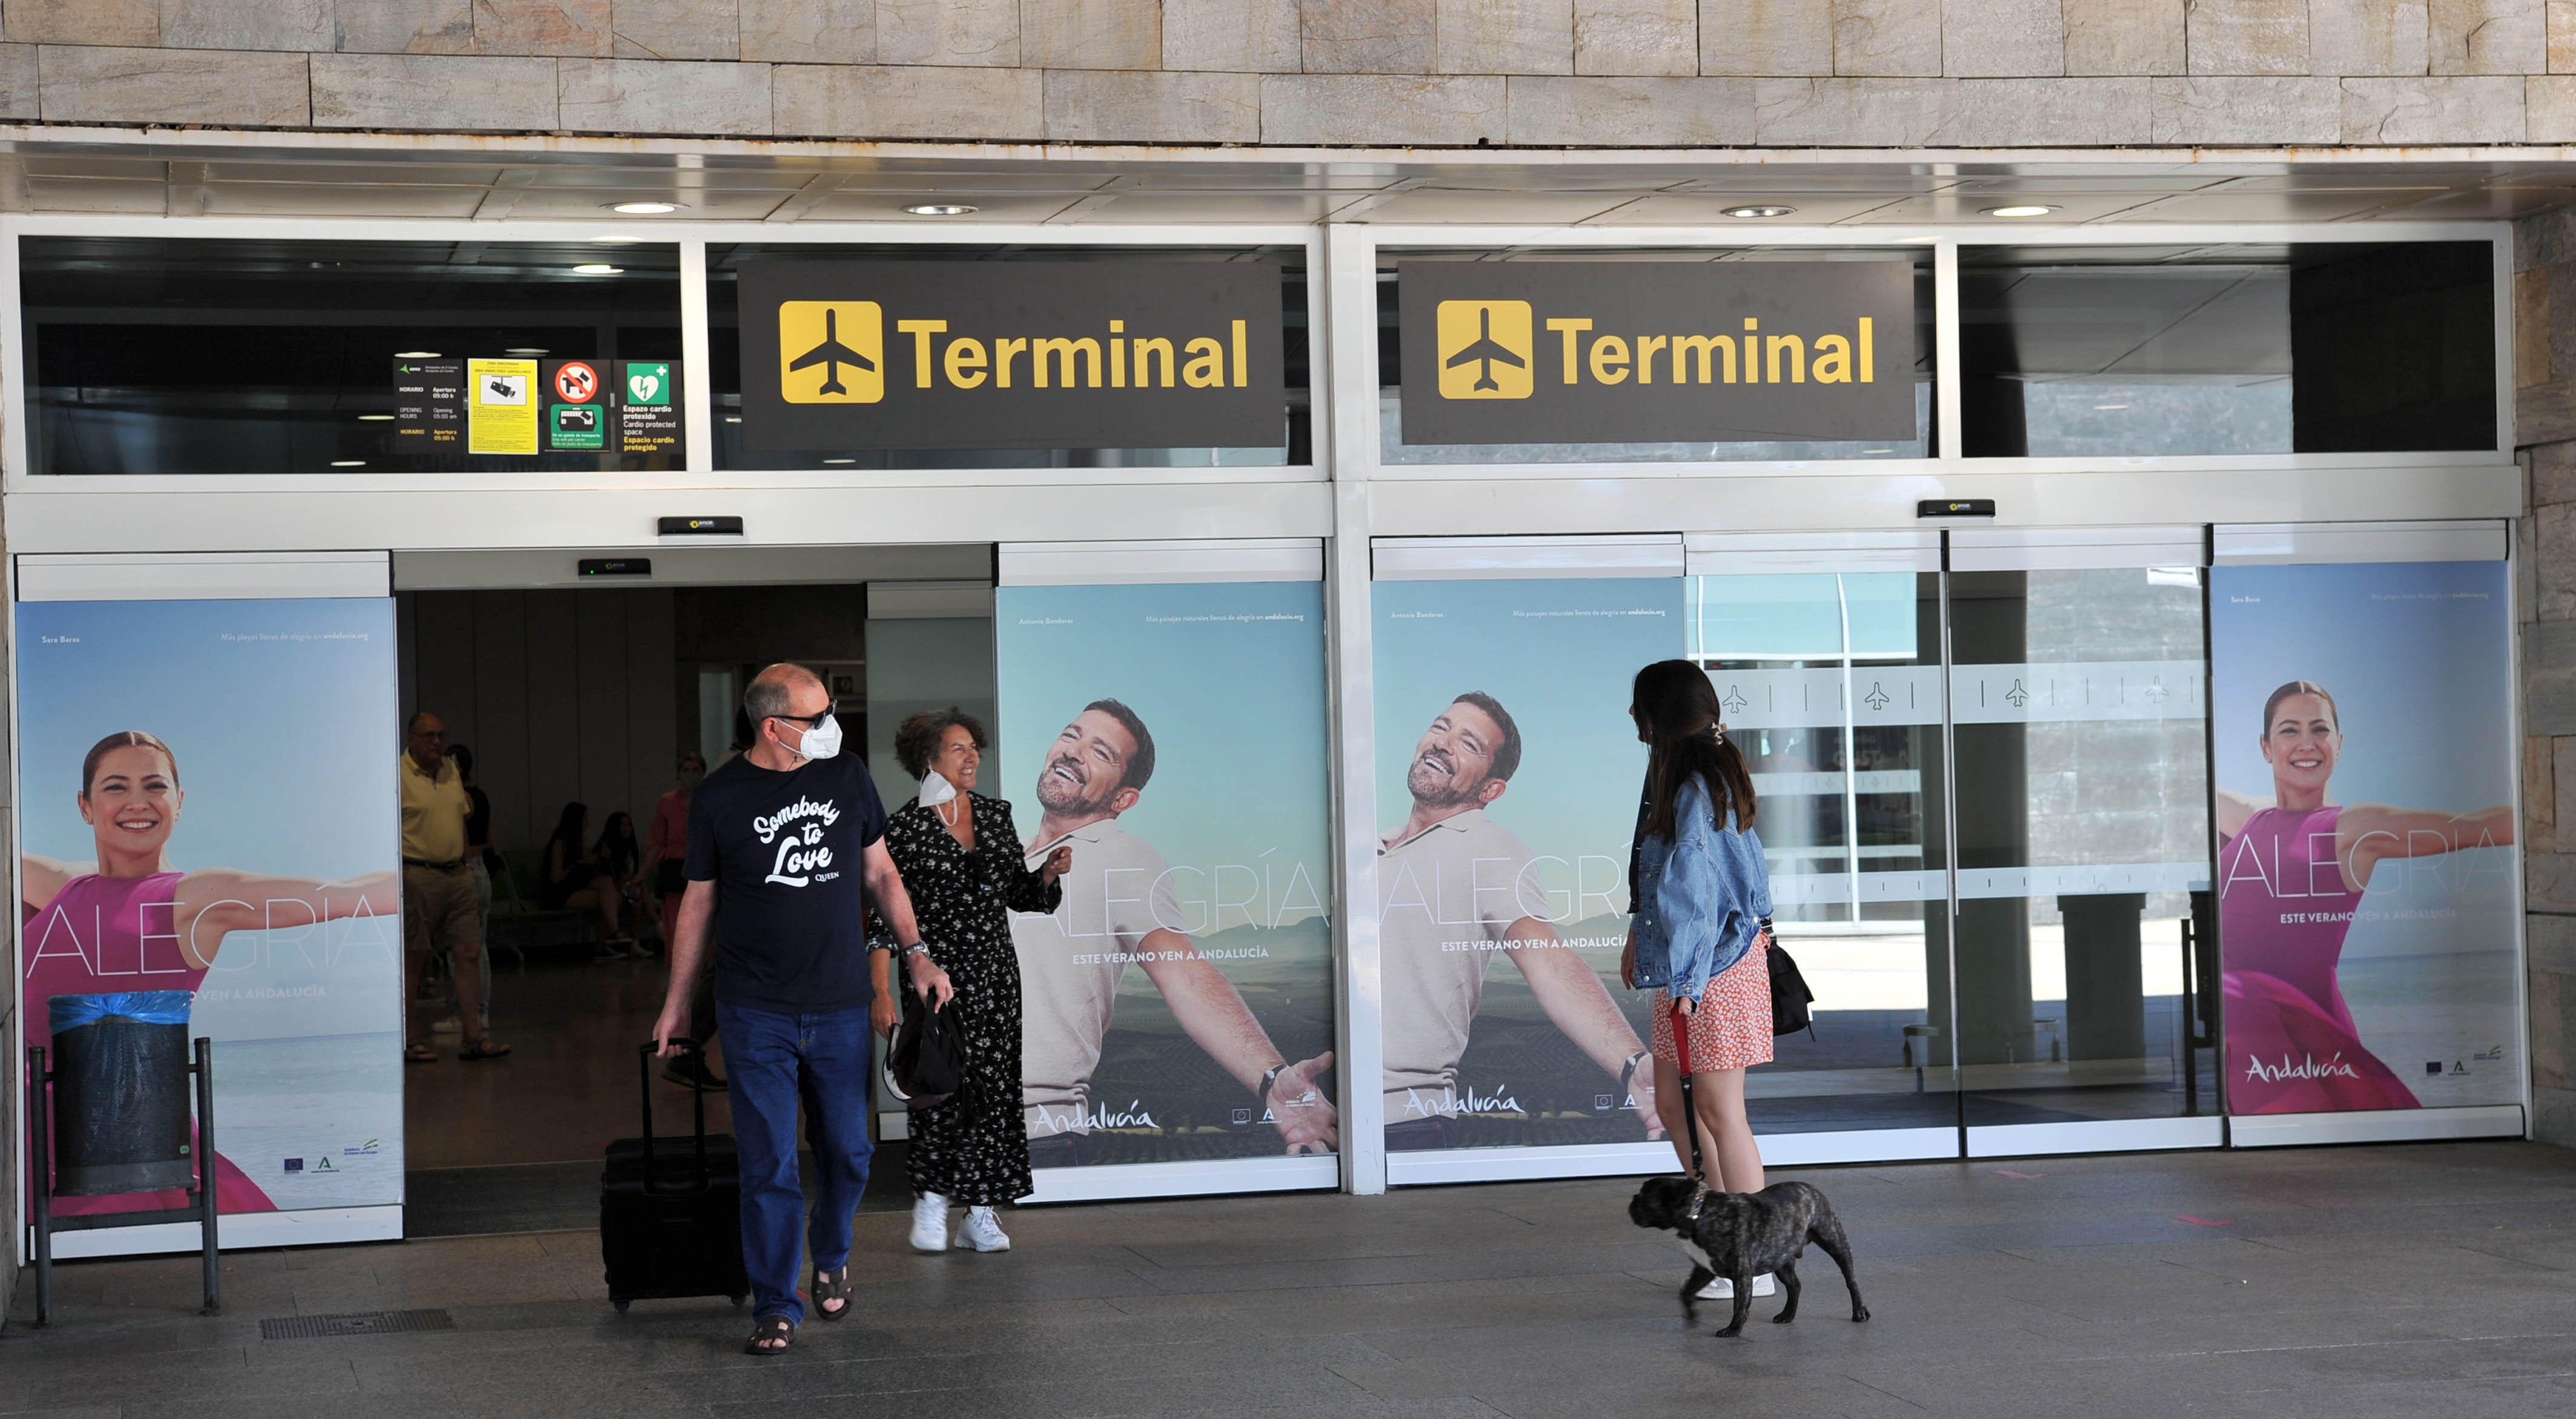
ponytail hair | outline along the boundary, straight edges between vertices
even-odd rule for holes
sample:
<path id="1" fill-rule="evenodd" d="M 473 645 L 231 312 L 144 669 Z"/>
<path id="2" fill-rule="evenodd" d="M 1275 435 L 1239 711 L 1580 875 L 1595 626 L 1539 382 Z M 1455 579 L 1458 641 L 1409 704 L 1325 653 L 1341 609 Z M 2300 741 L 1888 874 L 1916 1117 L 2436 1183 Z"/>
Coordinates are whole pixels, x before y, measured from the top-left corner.
<path id="1" fill-rule="evenodd" d="M 1700 778 L 1710 798 L 1718 825 L 1724 826 L 1731 812 L 1737 831 L 1751 830 L 1756 817 L 1756 795 L 1742 752 L 1724 731 L 1721 706 L 1706 673 L 1686 659 L 1652 663 L 1637 673 L 1632 686 L 1631 714 L 1650 745 L 1648 777 L 1649 805 L 1645 832 L 1671 839 L 1675 833 L 1675 806 L 1689 778 Z"/>

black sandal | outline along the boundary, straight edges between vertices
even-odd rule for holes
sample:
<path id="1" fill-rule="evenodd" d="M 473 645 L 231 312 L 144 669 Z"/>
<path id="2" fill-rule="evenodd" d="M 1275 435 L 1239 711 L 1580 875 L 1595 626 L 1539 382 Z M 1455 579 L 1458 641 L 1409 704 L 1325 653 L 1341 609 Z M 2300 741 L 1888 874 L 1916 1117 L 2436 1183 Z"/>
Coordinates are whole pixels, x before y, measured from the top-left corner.
<path id="1" fill-rule="evenodd" d="M 439 1057 L 434 1048 L 426 1043 L 416 1042 L 406 1047 L 404 1057 L 406 1064 L 421 1064 L 436 1063 Z"/>
<path id="2" fill-rule="evenodd" d="M 793 1345 L 795 1324 L 782 1314 L 763 1315 L 756 1320 L 754 1329 L 744 1346 L 745 1353 L 758 1356 L 773 1356 L 782 1354 Z M 766 1343 L 774 1340 L 774 1345 Z"/>
<path id="3" fill-rule="evenodd" d="M 816 1271 L 813 1295 L 815 1313 L 824 1321 L 837 1321 L 846 1317 L 851 1309 L 852 1286 L 849 1276 L 849 1269 L 846 1263 L 834 1273 Z M 825 1301 L 839 1301 L 838 1309 L 826 1308 Z"/>
<path id="4" fill-rule="evenodd" d="M 503 1058 L 512 1053 L 512 1046 L 505 1043 L 494 1043 L 487 1038 L 465 1046 L 458 1054 L 459 1059 L 465 1061 L 483 1061 Z"/>

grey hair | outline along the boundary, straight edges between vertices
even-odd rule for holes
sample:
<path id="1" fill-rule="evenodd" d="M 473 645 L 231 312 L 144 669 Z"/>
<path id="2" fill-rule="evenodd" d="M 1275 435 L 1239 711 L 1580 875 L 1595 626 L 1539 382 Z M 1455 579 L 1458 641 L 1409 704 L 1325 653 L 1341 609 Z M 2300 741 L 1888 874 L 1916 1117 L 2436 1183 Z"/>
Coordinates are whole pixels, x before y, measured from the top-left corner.
<path id="1" fill-rule="evenodd" d="M 761 723 L 766 719 L 785 716 L 789 713 L 794 687 L 799 681 L 795 675 L 772 675 L 768 672 L 780 667 L 773 666 L 754 677 L 743 693 L 742 706 L 756 737 Z"/>

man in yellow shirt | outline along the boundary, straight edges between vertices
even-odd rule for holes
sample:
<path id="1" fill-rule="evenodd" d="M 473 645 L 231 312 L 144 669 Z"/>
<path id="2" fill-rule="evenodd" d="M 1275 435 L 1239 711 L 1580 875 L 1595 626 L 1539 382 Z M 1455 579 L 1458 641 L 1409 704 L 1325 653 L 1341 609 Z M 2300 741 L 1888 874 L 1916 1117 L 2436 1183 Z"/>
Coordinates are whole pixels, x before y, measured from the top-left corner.
<path id="1" fill-rule="evenodd" d="M 481 1022 L 481 917 L 476 889 L 468 864 L 466 822 L 472 803 L 455 764 L 445 757 L 445 725 L 437 715 L 422 710 L 411 716 L 399 765 L 402 810 L 403 908 L 407 964 L 404 1027 L 408 1063 L 434 1063 L 438 1056 L 417 1024 L 417 1005 L 425 1000 L 432 951 L 444 951 L 452 961 L 465 1036 L 460 1058 L 471 1061 L 501 1058 L 511 1047 L 488 1039 Z"/>

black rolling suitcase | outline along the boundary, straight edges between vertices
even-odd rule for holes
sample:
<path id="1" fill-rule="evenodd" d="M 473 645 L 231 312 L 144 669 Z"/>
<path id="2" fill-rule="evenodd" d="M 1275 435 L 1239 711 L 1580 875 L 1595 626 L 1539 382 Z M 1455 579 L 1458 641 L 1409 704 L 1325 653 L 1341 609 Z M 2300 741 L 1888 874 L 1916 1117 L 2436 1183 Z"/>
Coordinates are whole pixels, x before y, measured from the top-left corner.
<path id="1" fill-rule="evenodd" d="M 733 1135 L 706 1133 L 703 1085 L 693 1085 L 694 1138 L 654 1139 L 651 1098 L 655 1045 L 641 1046 L 644 1137 L 616 1140 L 608 1146 L 602 1179 L 600 1231 L 608 1294 L 620 1313 L 634 1300 L 721 1295 L 740 1305 L 749 1293 L 740 1235 L 740 1186 L 737 1144 Z"/>

